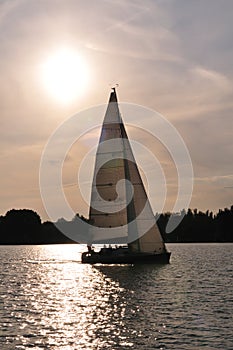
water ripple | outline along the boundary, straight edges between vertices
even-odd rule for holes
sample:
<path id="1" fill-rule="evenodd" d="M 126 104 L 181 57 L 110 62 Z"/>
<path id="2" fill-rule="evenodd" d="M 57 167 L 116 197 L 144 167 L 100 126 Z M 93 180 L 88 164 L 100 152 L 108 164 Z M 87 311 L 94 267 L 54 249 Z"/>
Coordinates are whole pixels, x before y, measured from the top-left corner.
<path id="1" fill-rule="evenodd" d="M 232 264 L 231 260 L 233 245 L 179 245 L 171 244 L 172 260 L 170 265 L 162 266 L 92 266 L 79 264 L 82 246 L 74 245 L 44 246 L 18 246 L 0 247 L 1 258 L 0 313 L 0 348 L 4 350 L 19 349 L 61 349 L 65 350 L 76 349 L 114 349 L 162 349 L 189 350 L 202 348 L 208 350 L 222 349 L 227 350 L 233 349 L 232 324 L 232 295 L 230 287 L 232 283 Z"/>

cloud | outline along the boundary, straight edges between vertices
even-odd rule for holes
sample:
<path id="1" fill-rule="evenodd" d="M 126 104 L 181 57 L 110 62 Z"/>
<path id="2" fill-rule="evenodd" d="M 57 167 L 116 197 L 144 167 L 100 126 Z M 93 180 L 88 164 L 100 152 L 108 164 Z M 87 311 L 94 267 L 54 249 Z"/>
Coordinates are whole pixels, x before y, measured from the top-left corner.
<path id="1" fill-rule="evenodd" d="M 96 33 L 91 35 L 87 43 L 87 47 L 93 50 L 100 51 L 111 55 L 124 56 L 131 58 L 140 59 L 179 62 L 182 60 L 176 49 L 179 44 L 179 40 L 170 29 L 160 23 L 162 14 L 160 9 L 155 3 L 145 2 L 145 6 L 135 6 L 135 3 L 128 4 L 121 3 L 122 10 L 119 16 L 119 7 L 117 12 L 114 11 L 114 7 L 106 13 L 106 15 L 101 24 L 97 22 L 97 28 Z"/>
<path id="2" fill-rule="evenodd" d="M 0 2 L 0 54 L 1 58 L 0 65 L 1 82 L 0 91 L 0 132 L 1 166 L 4 178 L 4 202 L 8 194 L 7 205 L 14 205 L 12 191 L 22 203 L 28 204 L 25 188 L 35 187 L 40 156 L 36 148 L 41 150 L 54 129 L 65 119 L 84 108 L 107 101 L 109 90 L 109 83 L 120 83 L 119 92 L 120 100 L 138 103 L 159 111 L 174 124 L 183 137 L 191 153 L 196 179 L 196 185 L 194 195 L 194 205 L 198 207 L 225 205 L 230 202 L 231 189 L 220 190 L 222 185 L 231 186 L 230 179 L 220 178 L 233 173 L 232 164 L 232 80 L 233 47 L 232 42 L 233 27 L 232 22 L 233 2 L 224 1 L 224 6 L 218 0 L 192 1 L 182 0 L 164 1 L 104 1 L 100 2 L 86 1 L 81 3 L 75 0 L 65 1 L 46 1 L 13 0 Z M 39 64 L 58 47 L 65 45 L 72 46 L 81 51 L 93 68 L 93 82 L 89 88 L 88 96 L 81 101 L 76 101 L 74 105 L 64 108 L 50 100 L 40 85 L 38 74 Z M 169 186 L 174 188 L 173 171 L 169 171 L 170 163 L 158 147 L 161 163 L 165 168 Z M 91 146 L 96 139 L 95 131 L 83 139 L 84 146 Z M 74 152 L 70 161 L 80 157 Z M 16 191 L 17 177 L 21 188 Z M 67 180 L 73 178 L 67 170 Z M 202 194 L 208 189 L 205 200 Z"/>
<path id="3" fill-rule="evenodd" d="M 0 4 L 0 25 L 12 11 L 22 3 L 22 1 L 18 0 L 2 0 Z"/>
<path id="4" fill-rule="evenodd" d="M 219 73 L 219 72 L 207 69 L 199 66 L 200 67 L 195 67 L 193 70 L 192 69 L 193 73 L 198 75 L 205 80 L 209 81 L 209 82 L 214 84 L 218 87 L 225 90 L 229 91 L 230 88 L 232 91 L 232 84 L 230 80 L 224 75 Z"/>

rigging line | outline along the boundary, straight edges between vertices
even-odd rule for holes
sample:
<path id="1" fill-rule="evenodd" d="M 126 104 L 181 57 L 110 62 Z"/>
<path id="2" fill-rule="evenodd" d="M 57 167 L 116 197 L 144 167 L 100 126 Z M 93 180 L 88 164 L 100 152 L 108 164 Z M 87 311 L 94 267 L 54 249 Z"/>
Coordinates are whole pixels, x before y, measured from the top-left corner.
<path id="1" fill-rule="evenodd" d="M 61 186 L 63 187 L 69 187 L 78 186 L 78 184 L 76 183 L 71 183 L 69 184 L 65 184 Z"/>

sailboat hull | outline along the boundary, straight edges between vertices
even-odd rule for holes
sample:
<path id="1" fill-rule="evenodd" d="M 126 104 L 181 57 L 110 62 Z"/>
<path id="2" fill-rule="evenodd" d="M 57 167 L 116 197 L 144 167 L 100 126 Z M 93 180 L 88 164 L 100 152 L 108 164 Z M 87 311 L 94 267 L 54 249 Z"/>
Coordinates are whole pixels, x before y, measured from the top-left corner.
<path id="1" fill-rule="evenodd" d="M 160 254 L 148 253 L 133 253 L 127 251 L 121 254 L 117 254 L 109 252 L 104 253 L 100 252 L 84 253 L 82 255 L 82 263 L 95 264 L 167 264 L 169 263 L 171 252 L 165 252 Z"/>

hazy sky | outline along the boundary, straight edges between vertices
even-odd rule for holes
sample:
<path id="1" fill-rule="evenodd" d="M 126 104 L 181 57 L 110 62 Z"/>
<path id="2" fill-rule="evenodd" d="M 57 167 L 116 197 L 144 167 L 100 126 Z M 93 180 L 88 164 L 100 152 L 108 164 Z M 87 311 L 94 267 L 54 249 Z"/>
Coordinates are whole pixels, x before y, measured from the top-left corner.
<path id="1" fill-rule="evenodd" d="M 182 136 L 190 152 L 194 170 L 194 190 L 190 207 L 202 210 L 224 208 L 233 204 L 233 23 L 233 0 L 173 0 L 129 1 L 25 0 L 1 0 L 0 5 L 0 75 L 1 79 L 0 92 L 0 136 L 1 191 L 0 215 L 12 208 L 32 208 L 46 219 L 39 191 L 39 169 L 41 153 L 50 135 L 62 122 L 82 109 L 107 102 L 110 90 L 109 84 L 119 83 L 118 94 L 120 101 L 135 103 L 154 109 L 167 118 L 177 129 Z M 77 52 L 85 63 L 89 76 L 88 84 L 84 84 L 81 78 L 79 87 L 82 91 L 69 103 L 64 103 L 54 96 L 41 79 L 41 66 L 63 48 Z M 76 212 L 86 214 L 82 204 L 77 197 L 72 197 Z M 68 170 L 64 183 L 74 182 L 76 171 L 73 176 Z M 77 159 L 69 157 L 74 169 L 79 156 L 76 149 Z M 171 209 L 168 198 L 166 209 Z"/>

